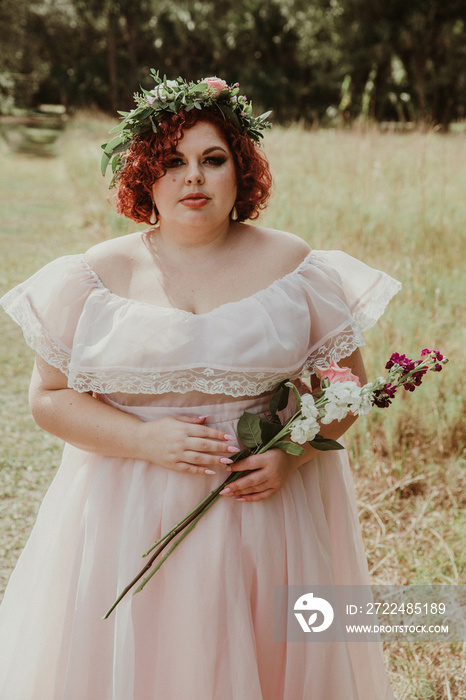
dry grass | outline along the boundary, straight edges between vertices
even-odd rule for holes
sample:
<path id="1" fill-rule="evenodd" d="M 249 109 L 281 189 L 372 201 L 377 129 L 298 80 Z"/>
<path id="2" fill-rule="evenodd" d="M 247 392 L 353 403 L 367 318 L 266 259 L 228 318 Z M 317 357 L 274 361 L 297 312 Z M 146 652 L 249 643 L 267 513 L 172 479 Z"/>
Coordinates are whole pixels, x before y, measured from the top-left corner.
<path id="1" fill-rule="evenodd" d="M 373 583 L 464 583 L 465 543 L 464 510 L 464 400 L 457 377 L 464 374 L 461 308 L 465 297 L 460 243 L 466 226 L 466 141 L 462 135 L 442 136 L 434 134 L 382 135 L 373 130 L 364 133 L 331 131 L 308 132 L 296 128 L 271 132 L 266 143 L 276 182 L 274 200 L 261 221 L 266 225 L 296 232 L 317 249 L 339 248 L 399 278 L 404 286 L 379 325 L 366 334 L 368 376 L 378 376 L 389 354 L 395 350 L 417 355 L 424 346 L 439 348 L 452 360 L 442 375 L 432 375 L 414 395 L 404 396 L 385 413 L 381 410 L 359 420 L 347 439 L 354 469 L 359 510 Z M 6 166 L 1 176 L 0 291 L 4 291 L 56 256 L 81 251 L 98 241 L 136 228 L 129 222 L 120 221 L 106 203 L 107 189 L 99 174 L 99 144 L 105 139 L 108 123 L 91 115 L 79 115 L 69 127 L 57 159 L 42 160 L 9 154 L 0 146 Z M 2 315 L 1 390 L 0 552 L 4 559 L 0 572 L 0 589 L 4 586 L 30 530 L 42 497 L 55 472 L 61 455 L 61 442 L 35 428 L 27 404 L 27 385 L 33 357 L 24 345 L 20 331 Z M 397 700 L 465 700 L 465 660 L 463 644 L 385 644 L 387 661 Z"/>

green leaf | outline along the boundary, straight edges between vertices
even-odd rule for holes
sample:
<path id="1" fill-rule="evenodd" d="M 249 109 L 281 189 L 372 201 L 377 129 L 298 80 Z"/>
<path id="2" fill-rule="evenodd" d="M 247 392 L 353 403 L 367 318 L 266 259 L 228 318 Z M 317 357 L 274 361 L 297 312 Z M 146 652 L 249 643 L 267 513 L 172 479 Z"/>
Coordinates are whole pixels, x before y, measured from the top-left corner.
<path id="1" fill-rule="evenodd" d="M 301 397 L 297 388 L 293 383 L 288 381 L 286 385 L 291 389 L 296 399 L 298 407 L 302 406 L 301 405 Z"/>
<path id="2" fill-rule="evenodd" d="M 105 144 L 104 152 L 107 154 L 111 154 L 114 152 L 115 148 L 122 144 L 122 137 L 123 136 L 119 135 Z"/>
<path id="3" fill-rule="evenodd" d="M 309 441 L 309 444 L 316 449 L 323 451 L 337 450 L 346 449 L 341 444 L 333 440 L 324 437 L 318 434 L 312 441 Z"/>
<path id="4" fill-rule="evenodd" d="M 282 440 L 284 441 L 280 441 L 274 445 L 274 448 L 277 448 L 287 453 L 292 455 L 299 456 L 304 453 L 304 448 L 300 445 L 290 441 Z"/>
<path id="5" fill-rule="evenodd" d="M 288 380 L 284 380 L 284 381 L 280 383 L 270 402 L 270 411 L 273 417 L 279 411 L 283 410 L 287 407 L 289 399 L 289 387 L 285 385 L 287 384 Z"/>
<path id="6" fill-rule="evenodd" d="M 208 87 L 207 83 L 200 83 L 196 85 L 195 85 L 190 88 L 190 92 L 196 92 L 194 93 L 201 92 L 199 93 L 205 92 L 208 88 Z"/>
<path id="7" fill-rule="evenodd" d="M 104 152 L 101 159 L 101 169 L 102 175 L 104 175 L 105 177 L 106 170 L 111 157 L 111 154 L 106 154 L 108 153 Z"/>
<path id="8" fill-rule="evenodd" d="M 271 114 L 272 112 L 272 110 L 270 110 L 266 112 L 257 117 L 257 120 L 261 122 L 265 121 Z"/>
<path id="9" fill-rule="evenodd" d="M 271 440 L 281 431 L 283 426 L 279 423 L 274 422 L 261 419 L 260 418 L 261 441 L 263 443 L 267 443 Z"/>
<path id="10" fill-rule="evenodd" d="M 218 108 L 220 109 L 226 118 L 232 122 L 234 126 L 236 126 L 240 131 L 241 129 L 241 125 L 239 120 L 237 116 L 231 108 L 227 106 L 223 105 L 217 103 Z"/>
<path id="11" fill-rule="evenodd" d="M 115 133 L 116 133 L 127 127 L 127 125 L 125 121 L 124 120 L 119 123 L 119 124 L 112 128 L 109 132 L 110 134 Z"/>
<path id="12" fill-rule="evenodd" d="M 237 428 L 238 434 L 242 442 L 248 447 L 258 447 L 261 443 L 261 433 L 260 418 L 256 415 L 245 411 L 238 422 L 238 426 Z"/>

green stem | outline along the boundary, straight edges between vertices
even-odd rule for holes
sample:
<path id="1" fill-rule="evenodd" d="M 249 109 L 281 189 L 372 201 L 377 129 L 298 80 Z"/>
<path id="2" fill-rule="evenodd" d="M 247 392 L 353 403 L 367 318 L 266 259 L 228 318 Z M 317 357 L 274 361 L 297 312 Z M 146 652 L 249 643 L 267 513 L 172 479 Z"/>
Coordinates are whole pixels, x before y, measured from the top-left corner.
<path id="1" fill-rule="evenodd" d="M 154 553 L 147 563 L 129 584 L 125 588 L 112 605 L 102 619 L 107 619 L 111 613 L 132 588 L 151 567 L 155 560 L 176 535 L 180 533 L 189 526 L 187 530 L 163 558 L 160 563 L 164 561 L 182 539 L 192 530 L 199 520 L 220 496 L 220 492 L 225 486 L 241 477 L 244 473 L 244 470 L 239 472 L 233 472 L 226 478 L 222 484 L 212 491 L 186 516 L 152 546 L 143 556 L 147 556 L 158 544 L 163 543 Z M 152 574 L 146 579 L 146 582 L 151 578 Z M 237 460 L 244 459 L 244 456 Z M 153 571 L 158 570 L 159 566 Z M 144 581 L 141 590 L 145 583 Z"/>
<path id="2" fill-rule="evenodd" d="M 145 586 L 152 577 L 159 569 L 167 558 L 196 525 L 197 523 L 206 512 L 220 497 L 218 494 L 209 504 L 205 506 L 204 510 L 193 520 L 188 528 L 184 532 L 176 541 L 169 550 L 155 567 L 136 590 L 133 595 L 143 590 Z M 154 560 L 157 555 L 154 555 Z"/>

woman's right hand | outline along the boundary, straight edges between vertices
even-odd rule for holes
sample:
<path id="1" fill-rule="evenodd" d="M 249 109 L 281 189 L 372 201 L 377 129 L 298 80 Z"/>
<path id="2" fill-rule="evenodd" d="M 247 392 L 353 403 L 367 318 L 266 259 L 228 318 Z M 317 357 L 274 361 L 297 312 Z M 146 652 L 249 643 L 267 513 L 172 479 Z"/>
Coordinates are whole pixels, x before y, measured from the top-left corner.
<path id="1" fill-rule="evenodd" d="M 177 471 L 195 474 L 215 474 L 214 467 L 222 468 L 231 463 L 231 457 L 240 450 L 230 443 L 236 438 L 219 430 L 204 425 L 206 416 L 194 417 L 178 417 L 165 417 L 154 421 L 142 422 L 139 428 L 140 455 L 142 459 L 166 468 Z"/>

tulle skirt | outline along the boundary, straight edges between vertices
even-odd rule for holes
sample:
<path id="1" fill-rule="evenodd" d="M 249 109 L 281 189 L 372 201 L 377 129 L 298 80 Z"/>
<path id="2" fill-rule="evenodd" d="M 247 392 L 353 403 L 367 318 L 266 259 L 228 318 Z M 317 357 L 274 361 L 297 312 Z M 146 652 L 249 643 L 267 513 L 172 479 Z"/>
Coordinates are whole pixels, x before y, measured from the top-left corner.
<path id="1" fill-rule="evenodd" d="M 352 479 L 345 451 L 324 453 L 296 471 L 279 493 L 259 502 L 241 502 L 222 496 L 170 556 L 140 594 L 126 596 L 107 621 L 101 619 L 117 595 L 145 564 L 141 555 L 227 476 L 222 468 L 213 476 L 183 474 L 141 461 L 103 457 L 66 445 L 60 468 L 42 504 L 35 527 L 11 577 L 0 612 L 0 697 L 5 700 L 393 700 L 383 663 L 380 643 L 306 643 L 274 641 L 274 585 L 367 584 L 369 580 L 356 509 Z M 148 421 L 167 415 L 211 415 L 206 422 L 235 436 L 237 421 L 244 410 L 260 414 L 268 408 L 266 400 L 250 400 L 209 406 L 182 408 L 120 407 Z"/>

